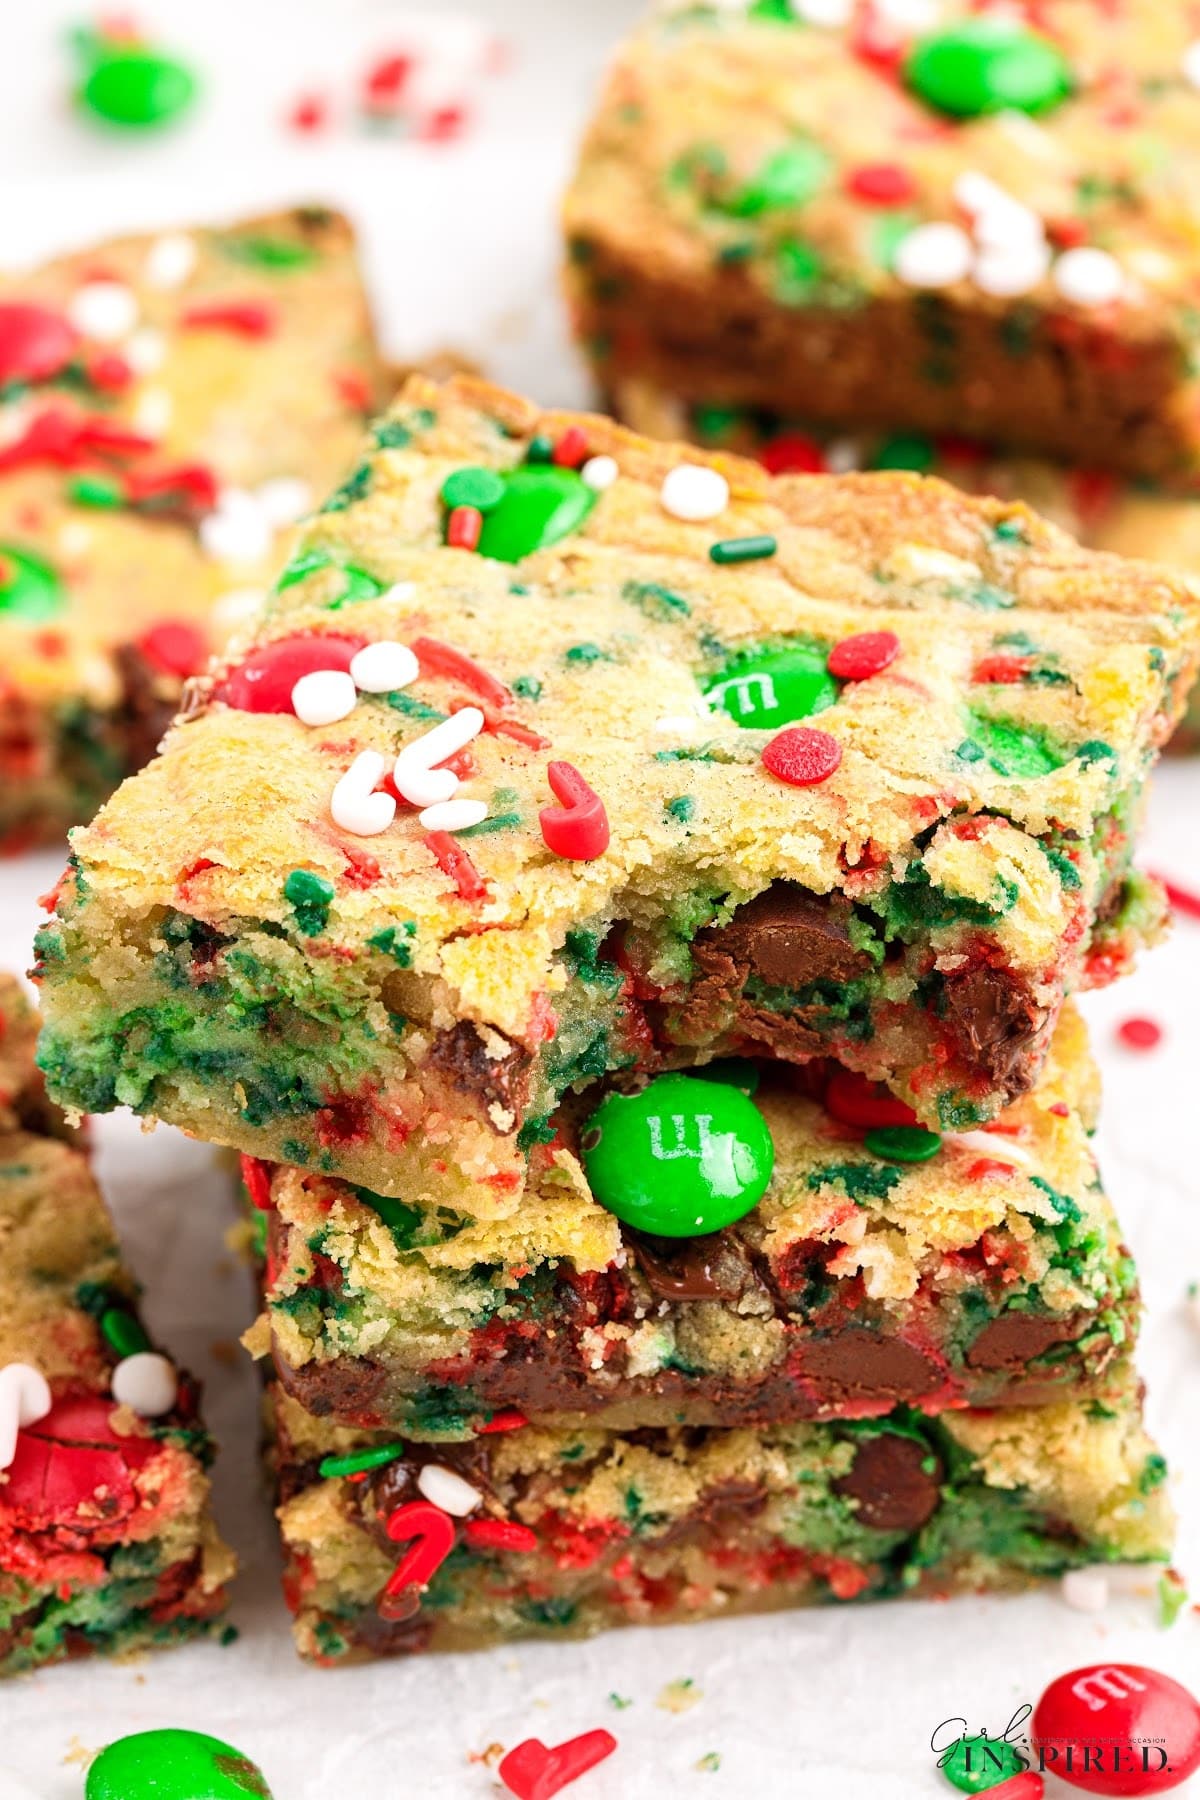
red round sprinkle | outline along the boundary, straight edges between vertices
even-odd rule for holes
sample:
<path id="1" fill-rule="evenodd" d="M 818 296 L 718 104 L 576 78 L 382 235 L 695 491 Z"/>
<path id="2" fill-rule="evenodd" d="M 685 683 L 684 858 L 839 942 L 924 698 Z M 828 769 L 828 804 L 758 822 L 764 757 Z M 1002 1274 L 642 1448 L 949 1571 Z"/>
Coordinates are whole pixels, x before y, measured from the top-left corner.
<path id="1" fill-rule="evenodd" d="M 837 1068 L 829 1081 L 824 1096 L 825 1109 L 839 1122 L 866 1130 L 898 1126 L 912 1127 L 918 1124 L 917 1115 L 905 1102 L 882 1086 L 848 1069 Z"/>
<path id="2" fill-rule="evenodd" d="M 1156 1047 L 1164 1036 L 1162 1027 L 1152 1019 L 1141 1017 L 1132 1017 L 1122 1022 L 1117 1028 L 1117 1036 L 1126 1047 L 1140 1051 L 1147 1051 Z"/>
<path id="3" fill-rule="evenodd" d="M 265 1213 L 274 1210 L 271 1195 L 271 1165 L 242 1152 L 239 1160 L 242 1180 L 251 1203 L 256 1209 Z"/>
<path id="4" fill-rule="evenodd" d="M 586 460 L 588 453 L 588 441 L 585 433 L 580 427 L 572 426 L 563 433 L 555 446 L 552 460 L 558 467 L 577 468 Z"/>
<path id="5" fill-rule="evenodd" d="M 596 1729 L 551 1748 L 533 1737 L 517 1745 L 500 1762 L 497 1772 L 506 1787 L 520 1800 L 552 1800 L 560 1791 L 614 1752 L 617 1747 L 616 1739 L 605 1729 Z"/>
<path id="6" fill-rule="evenodd" d="M 482 531 L 483 515 L 476 507 L 459 506 L 452 509 L 448 517 L 446 542 L 449 546 L 474 552 L 478 545 Z"/>
<path id="7" fill-rule="evenodd" d="M 878 674 L 892 663 L 900 653 L 901 646 L 898 638 L 891 630 L 857 634 L 842 640 L 833 647 L 827 661 L 828 670 L 835 677 L 846 680 L 863 680 Z"/>
<path id="8" fill-rule="evenodd" d="M 210 652 L 206 635 L 196 626 L 185 621 L 165 621 L 147 629 L 136 642 L 136 648 L 152 667 L 164 673 L 186 679 L 204 667 Z"/>
<path id="9" fill-rule="evenodd" d="M 791 473 L 821 473 L 825 467 L 824 453 L 819 443 L 808 437 L 795 432 L 782 434 L 760 450 L 758 459 L 771 475 L 779 475 Z"/>
<path id="10" fill-rule="evenodd" d="M 465 1529 L 466 1538 L 471 1547 L 516 1553 L 529 1552 L 538 1548 L 538 1538 L 530 1528 L 513 1521 L 494 1519 L 476 1519 L 467 1521 Z"/>
<path id="11" fill-rule="evenodd" d="M 434 143 L 449 141 L 460 135 L 465 127 L 468 117 L 467 109 L 463 105 L 447 104 L 430 111 L 423 119 L 416 133 L 417 140 Z"/>
<path id="12" fill-rule="evenodd" d="M 561 805 L 540 809 L 539 820 L 544 843 L 555 854 L 568 860 L 592 860 L 604 854 L 610 842 L 610 827 L 604 804 L 577 769 L 565 760 L 548 764 L 547 775 L 550 787 Z"/>
<path id="13" fill-rule="evenodd" d="M 916 184 L 910 172 L 901 164 L 882 162 L 857 166 L 848 172 L 844 182 L 847 190 L 856 197 L 872 204 L 883 206 L 900 205 L 912 198 L 916 191 Z"/>
<path id="14" fill-rule="evenodd" d="M 259 713 L 289 713 L 293 710 L 291 696 L 295 684 L 304 675 L 323 670 L 348 671 L 351 662 L 366 640 L 326 634 L 300 634 L 276 640 L 255 650 L 239 665 L 230 671 L 215 690 L 215 698 L 236 709 Z"/>
<path id="15" fill-rule="evenodd" d="M 839 767 L 842 759 L 842 747 L 837 739 L 825 731 L 801 726 L 786 728 L 768 743 L 762 753 L 762 762 L 769 772 L 790 785 L 803 786 L 816 785 L 828 779 Z"/>
<path id="16" fill-rule="evenodd" d="M 78 334 L 65 316 L 48 308 L 30 303 L 13 302 L 0 304 L 0 386 L 16 381 L 35 382 L 48 379 L 61 371 L 75 353 L 79 341 Z"/>
<path id="17" fill-rule="evenodd" d="M 1052 1682 L 1039 1699 L 1032 1719 L 1031 1738 L 1041 1765 L 1067 1783 L 1092 1794 L 1126 1796 L 1161 1793 L 1184 1783 L 1200 1766 L 1200 1702 L 1178 1681 L 1143 1665 L 1113 1663 L 1075 1669 Z"/>
<path id="18" fill-rule="evenodd" d="M 187 308 L 181 316 L 181 326 L 191 329 L 220 329 L 255 338 L 267 337 L 274 330 L 276 319 L 274 308 L 263 302 L 249 300 L 240 302 L 215 302 L 199 304 Z"/>
<path id="19" fill-rule="evenodd" d="M 1023 682 L 1033 664 L 1030 657 L 1007 653 L 997 653 L 981 659 L 973 671 L 972 680 L 974 684 L 1015 685 Z"/>
<path id="20" fill-rule="evenodd" d="M 328 121 L 328 104 L 323 96 L 316 94 L 302 95 L 295 101 L 287 115 L 287 124 L 295 131 L 308 134 L 322 129 Z"/>

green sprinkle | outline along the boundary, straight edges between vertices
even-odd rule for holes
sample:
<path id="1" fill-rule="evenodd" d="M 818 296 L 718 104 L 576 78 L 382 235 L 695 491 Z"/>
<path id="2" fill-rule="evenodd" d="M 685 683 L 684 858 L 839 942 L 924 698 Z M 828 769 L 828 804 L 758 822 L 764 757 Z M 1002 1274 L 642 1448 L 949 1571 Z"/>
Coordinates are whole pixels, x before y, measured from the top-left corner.
<path id="1" fill-rule="evenodd" d="M 451 510 L 460 507 L 470 507 L 484 514 L 493 510 L 505 496 L 505 483 L 501 474 L 486 467 L 467 466 L 454 471 L 447 477 L 441 488 L 440 497 L 444 506 Z"/>
<path id="2" fill-rule="evenodd" d="M 1160 1578 L 1158 1585 L 1159 1623 L 1165 1629 L 1170 1629 L 1189 1600 L 1188 1590 L 1181 1576 L 1175 1570 L 1168 1570 Z"/>
<path id="3" fill-rule="evenodd" d="M 700 1758 L 695 1765 L 697 1772 L 718 1772 L 721 1765 L 721 1759 L 720 1754 L 714 1751 L 710 1751 Z"/>
<path id="4" fill-rule="evenodd" d="M 918 473 L 928 473 L 934 464 L 934 447 L 929 439 L 915 435 L 897 435 L 886 439 L 880 445 L 870 463 L 871 469 L 879 471 L 910 471 Z"/>
<path id="5" fill-rule="evenodd" d="M 939 1134 L 920 1127 L 904 1126 L 879 1127 L 867 1133 L 864 1139 L 864 1146 L 870 1153 L 887 1161 L 903 1163 L 917 1163 L 926 1161 L 936 1155 L 943 1145 Z"/>
<path id="6" fill-rule="evenodd" d="M 370 462 L 362 462 L 334 492 L 320 509 L 323 514 L 343 511 L 365 499 L 371 488 L 373 469 Z"/>
<path id="7" fill-rule="evenodd" d="M 726 209 L 737 218 L 756 218 L 767 212 L 790 209 L 803 205 L 825 184 L 832 167 L 831 156 L 816 143 L 804 140 L 795 144 L 784 146 L 769 155 L 756 174 Z"/>
<path id="8" fill-rule="evenodd" d="M 715 564 L 722 565 L 739 564 L 769 558 L 776 554 L 778 547 L 776 537 L 767 534 L 718 541 L 712 545 L 709 552 L 710 558 Z"/>
<path id="9" fill-rule="evenodd" d="M 319 935 L 327 926 L 330 907 L 335 893 L 334 884 L 325 877 L 306 869 L 295 869 L 289 873 L 284 884 L 284 898 L 294 907 L 299 928 L 308 937 Z"/>
<path id="10" fill-rule="evenodd" d="M 526 462 L 533 464 L 546 464 L 552 461 L 554 450 L 554 441 L 548 434 L 537 434 L 529 442 L 526 453 Z"/>
<path id="11" fill-rule="evenodd" d="M 696 803 L 691 795 L 680 795 L 670 799 L 665 803 L 664 812 L 671 818 L 681 823 L 687 823 L 693 818 Z"/>
<path id="12" fill-rule="evenodd" d="M 114 1307 L 106 1310 L 101 1317 L 100 1326 L 104 1339 L 119 1358 L 123 1358 L 146 1351 L 150 1348 L 150 1340 L 137 1318 L 131 1313 L 123 1309 Z"/>
<path id="13" fill-rule="evenodd" d="M 511 684 L 513 693 L 518 697 L 532 701 L 539 700 L 543 691 L 543 682 L 538 678 L 531 675 L 521 675 L 513 679 Z"/>
<path id="14" fill-rule="evenodd" d="M 993 526 L 993 536 L 1002 542 L 1024 544 L 1028 543 L 1028 536 L 1025 524 L 1019 517 L 1004 517 Z"/>
<path id="15" fill-rule="evenodd" d="M 220 240 L 220 247 L 230 259 L 254 267 L 273 270 L 291 270 L 310 266 L 316 259 L 315 253 L 309 246 L 286 239 L 258 235 L 252 236 L 230 237 Z"/>
<path id="16" fill-rule="evenodd" d="M 608 1695 L 608 1703 L 615 1710 L 622 1711 L 627 1709 L 633 1705 L 633 1699 L 621 1696 L 614 1691 Z"/>
<path id="17" fill-rule="evenodd" d="M 324 1457 L 319 1466 L 319 1473 L 322 1478 L 329 1479 L 351 1475 L 379 1468 L 397 1460 L 405 1453 L 404 1443 L 397 1442 L 344 1454 Z"/>
<path id="18" fill-rule="evenodd" d="M 406 968 L 411 965 L 411 940 L 415 937 L 417 930 L 416 921 L 408 920 L 398 925 L 381 929 L 366 939 L 368 946 L 390 956 L 399 967 Z"/>
<path id="19" fill-rule="evenodd" d="M 120 508 L 124 504 L 125 496 L 119 481 L 101 476 L 84 476 L 74 477 L 67 485 L 66 496 L 72 504 L 99 510 L 112 510 Z"/>
<path id="20" fill-rule="evenodd" d="M 565 661 L 570 664 L 589 664 L 612 659 L 610 654 L 594 643 L 582 643 L 569 647 L 565 653 Z"/>
<path id="21" fill-rule="evenodd" d="M 407 425 L 398 420 L 389 419 L 379 422 L 374 428 L 373 436 L 376 446 L 381 449 L 404 449 L 412 442 L 412 432 Z"/>

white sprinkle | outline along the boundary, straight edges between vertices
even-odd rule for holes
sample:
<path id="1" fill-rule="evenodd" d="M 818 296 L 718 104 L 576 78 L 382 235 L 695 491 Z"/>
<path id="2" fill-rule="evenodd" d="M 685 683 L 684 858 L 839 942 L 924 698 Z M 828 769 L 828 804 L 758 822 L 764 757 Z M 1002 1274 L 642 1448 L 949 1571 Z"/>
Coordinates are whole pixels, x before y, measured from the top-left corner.
<path id="1" fill-rule="evenodd" d="M 329 669 L 307 673 L 297 680 L 291 692 L 291 702 L 297 717 L 306 725 L 315 727 L 326 726 L 349 716 L 357 704 L 357 689 L 351 676 L 345 671 Z"/>
<path id="2" fill-rule="evenodd" d="M 1181 60 L 1181 71 L 1184 77 L 1192 86 L 1200 88 L 1200 39 L 1191 42 L 1184 50 Z"/>
<path id="3" fill-rule="evenodd" d="M 168 346 L 165 334 L 160 330 L 144 325 L 132 333 L 123 348 L 125 359 L 137 375 L 144 376 L 155 373 L 162 367 L 167 355 Z"/>
<path id="4" fill-rule="evenodd" d="M 1053 281 L 1060 294 L 1067 300 L 1084 307 L 1096 307 L 1111 304 L 1120 298 L 1125 286 L 1125 279 L 1120 264 L 1107 252 L 1098 248 L 1082 246 L 1067 250 L 1053 266 Z"/>
<path id="5" fill-rule="evenodd" d="M 438 1464 L 425 1464 L 418 1475 L 417 1486 L 426 1499 L 446 1512 L 457 1517 L 465 1516 L 477 1508 L 482 1500 L 482 1493 L 454 1471 Z"/>
<path id="6" fill-rule="evenodd" d="M 266 517 L 273 526 L 279 528 L 293 524 L 310 512 L 313 504 L 313 492 L 310 484 L 299 477 L 277 477 L 261 484 L 254 494 Z"/>
<path id="7" fill-rule="evenodd" d="M 1031 240 L 1023 244 L 1018 242 L 985 246 L 976 257 L 972 271 L 972 280 L 982 292 L 999 297 L 1010 297 L 1025 294 L 1036 288 L 1046 276 L 1051 260 L 1049 246 L 1042 240 Z"/>
<path id="8" fill-rule="evenodd" d="M 171 1411 L 176 1402 L 178 1383 L 176 1370 L 168 1358 L 155 1352 L 139 1352 L 121 1360 L 113 1370 L 111 1382 L 112 1397 L 121 1405 L 128 1405 L 142 1417 L 158 1417 Z"/>
<path id="9" fill-rule="evenodd" d="M 906 286 L 934 289 L 950 286 L 966 277 L 971 267 L 973 248 L 970 238 L 958 225 L 947 222 L 931 222 L 917 227 L 900 241 L 895 254 L 894 273 Z"/>
<path id="10" fill-rule="evenodd" d="M 1044 225 L 1039 215 L 982 172 L 969 169 L 957 177 L 952 190 L 956 201 L 971 217 L 975 239 L 981 243 L 995 243 L 1044 238 Z"/>
<path id="11" fill-rule="evenodd" d="M 202 520 L 199 527 L 200 542 L 206 553 L 218 561 L 236 564 L 259 562 L 269 554 L 274 544 L 274 532 L 255 496 L 245 490 L 230 488 L 221 493 L 217 509 Z"/>
<path id="12" fill-rule="evenodd" d="M 171 233 L 158 238 L 149 248 L 143 268 L 143 278 L 149 286 L 162 290 L 177 288 L 185 282 L 195 267 L 199 255 L 193 238 L 181 233 Z"/>
<path id="13" fill-rule="evenodd" d="M 831 441 L 825 448 L 824 455 L 825 466 L 829 473 L 835 474 L 851 472 L 861 468 L 863 461 L 862 447 L 857 440 L 845 436 Z"/>
<path id="14" fill-rule="evenodd" d="M 375 751 L 363 751 L 355 760 L 334 788 L 329 810 L 335 824 L 357 836 L 367 837 L 379 835 L 391 825 L 396 813 L 396 800 L 389 794 L 375 791 L 386 766 L 384 757 Z"/>
<path id="15" fill-rule="evenodd" d="M 454 798 L 426 807 L 419 815 L 419 822 L 426 830 L 441 830 L 449 832 L 463 830 L 478 824 L 487 817 L 488 809 L 486 802 L 469 798 Z"/>
<path id="16" fill-rule="evenodd" d="M 702 522 L 718 517 L 729 504 L 730 493 L 727 480 L 715 469 L 699 464 L 682 463 L 669 472 L 662 485 L 660 496 L 662 506 L 672 516 L 688 522 Z"/>
<path id="17" fill-rule="evenodd" d="M 853 9 L 853 0 L 794 0 L 794 11 L 803 22 L 812 25 L 835 29 L 845 26 L 849 22 Z"/>
<path id="18" fill-rule="evenodd" d="M 947 1134 L 944 1141 L 948 1145 L 1020 1164 L 1029 1164 L 1032 1160 L 1028 1151 L 1016 1145 L 999 1133 L 990 1133 L 984 1130 Z"/>
<path id="19" fill-rule="evenodd" d="M 367 645 L 357 652 L 350 664 L 350 675 L 360 691 L 373 694 L 396 691 L 409 685 L 419 674 L 419 663 L 414 653 L 406 646 L 398 642 L 386 640 Z"/>
<path id="20" fill-rule="evenodd" d="M 251 587 L 229 589 L 215 601 L 212 611 L 213 620 L 223 632 L 227 635 L 254 616 L 267 598 L 264 590 Z"/>
<path id="21" fill-rule="evenodd" d="M 174 400 L 170 391 L 161 387 L 146 387 L 138 397 L 133 412 L 131 422 L 136 430 L 148 436 L 158 439 L 164 436 L 170 426 L 174 411 Z"/>
<path id="22" fill-rule="evenodd" d="M 57 535 L 57 553 L 68 563 L 79 561 L 87 555 L 93 543 L 94 535 L 92 527 L 81 521 L 69 521 L 62 526 Z"/>
<path id="23" fill-rule="evenodd" d="M 122 283 L 105 280 L 85 282 L 71 298 L 67 310 L 71 322 L 83 336 L 105 343 L 114 343 L 127 336 L 137 324 L 139 313 L 137 297 L 129 287 Z"/>
<path id="24" fill-rule="evenodd" d="M 393 777 L 398 791 L 411 804 L 423 808 L 451 799 L 457 791 L 459 781 L 452 771 L 436 766 L 455 754 L 478 735 L 484 725 L 484 715 L 477 707 L 464 707 L 403 748 L 397 756 Z"/>
<path id="25" fill-rule="evenodd" d="M 51 1409 L 52 1397 L 48 1384 L 40 1371 L 27 1363 L 13 1362 L 0 1369 L 0 1469 L 9 1468 L 15 1454 L 18 1430 L 32 1424 L 45 1417 Z"/>
<path id="26" fill-rule="evenodd" d="M 394 584 L 385 591 L 380 599 L 397 604 L 404 604 L 411 600 L 416 592 L 416 583 L 411 581 L 403 581 Z"/>
<path id="27" fill-rule="evenodd" d="M 1060 1586 L 1063 1600 L 1072 1609 L 1080 1612 L 1095 1614 L 1106 1609 L 1109 1599 L 1109 1584 L 1106 1570 L 1101 1567 L 1072 1569 L 1063 1575 Z"/>
<path id="28" fill-rule="evenodd" d="M 580 471 L 581 479 L 596 492 L 603 492 L 613 485 L 619 476 L 619 466 L 613 457 L 605 455 L 597 455 L 587 460 Z"/>

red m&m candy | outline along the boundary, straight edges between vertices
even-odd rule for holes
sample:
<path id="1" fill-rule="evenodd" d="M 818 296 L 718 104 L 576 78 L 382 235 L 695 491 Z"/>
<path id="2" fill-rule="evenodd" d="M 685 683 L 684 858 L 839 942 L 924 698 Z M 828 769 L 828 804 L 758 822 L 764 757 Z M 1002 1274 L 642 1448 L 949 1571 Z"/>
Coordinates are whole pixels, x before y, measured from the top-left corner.
<path id="1" fill-rule="evenodd" d="M 45 380 L 59 373 L 72 357 L 79 341 L 76 331 L 64 315 L 45 307 L 29 303 L 9 302 L 0 305 L 0 387 L 13 382 L 36 382 Z"/>
<path id="2" fill-rule="evenodd" d="M 1103 1664 L 1073 1670 L 1054 1681 L 1044 1692 L 1033 1714 L 1031 1737 L 1042 1768 L 1087 1793 L 1109 1796 L 1157 1795 L 1178 1787 L 1200 1768 L 1200 1701 L 1177 1681 L 1143 1665 Z"/>
<path id="3" fill-rule="evenodd" d="M 288 713 L 293 711 L 291 696 L 293 689 L 302 676 L 324 670 L 348 671 L 354 657 L 366 640 L 322 633 L 300 634 L 278 639 L 255 650 L 241 663 L 229 671 L 217 688 L 215 697 L 236 709 L 260 713 Z"/>

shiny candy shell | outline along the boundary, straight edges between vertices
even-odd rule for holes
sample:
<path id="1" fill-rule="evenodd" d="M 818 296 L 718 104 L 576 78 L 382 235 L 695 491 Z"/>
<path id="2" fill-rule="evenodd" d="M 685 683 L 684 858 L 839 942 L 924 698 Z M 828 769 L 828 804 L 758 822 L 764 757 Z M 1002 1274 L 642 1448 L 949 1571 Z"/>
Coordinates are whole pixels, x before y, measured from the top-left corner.
<path id="1" fill-rule="evenodd" d="M 587 1121 L 581 1136 L 582 1161 L 597 1200 L 627 1225 L 664 1237 L 687 1238 L 719 1230 L 749 1213 L 766 1190 L 774 1165 L 774 1146 L 764 1117 L 749 1097 L 730 1084 L 682 1075 L 665 1075 L 631 1095 L 609 1094 Z"/>
<path id="2" fill-rule="evenodd" d="M 16 382 L 42 382 L 57 374 L 68 364 L 78 348 L 78 335 L 71 323 L 62 313 L 43 306 L 21 302 L 0 303 L 0 387 Z"/>
<path id="3" fill-rule="evenodd" d="M 1072 88 L 1070 69 L 1052 42 L 1007 17 L 978 16 L 958 20 L 919 39 L 908 58 L 904 72 L 909 87 L 930 106 L 953 117 L 970 118 L 1011 109 L 1035 114 L 1060 103 Z"/>
<path id="4" fill-rule="evenodd" d="M 575 470 L 548 465 L 524 465 L 509 472 L 504 479 L 504 496 L 486 512 L 477 546 L 480 555 L 512 564 L 563 539 L 582 526 L 596 502 L 597 493 Z"/>
<path id="5" fill-rule="evenodd" d="M 824 710 L 837 702 L 839 689 L 827 670 L 825 655 L 818 649 L 800 645 L 737 660 L 705 686 L 710 705 L 718 707 L 744 728 L 770 728 L 786 725 Z"/>
<path id="6" fill-rule="evenodd" d="M 260 1770 L 240 1751 L 216 1738 L 187 1729 L 160 1729 L 120 1738 L 103 1750 L 88 1769 L 84 1800 L 271 1800 L 270 1790 Z"/>
<path id="7" fill-rule="evenodd" d="M 1036 1704 L 1030 1733 L 1042 1767 L 1068 1784 L 1088 1793 L 1110 1796 L 1156 1795 L 1177 1788 L 1200 1768 L 1200 1701 L 1179 1682 L 1151 1668 L 1133 1664 L 1100 1664 L 1073 1670 L 1052 1682 Z"/>
<path id="8" fill-rule="evenodd" d="M 105 122 L 131 128 L 146 128 L 168 123 L 182 115 L 193 102 L 197 87 L 196 78 L 184 64 L 141 45 L 129 44 L 97 59 L 79 91 L 80 106 Z"/>
<path id="9" fill-rule="evenodd" d="M 32 623 L 44 623 L 58 616 L 65 603 L 64 589 L 54 569 L 41 557 L 30 551 L 0 542 L 0 616 Z"/>

